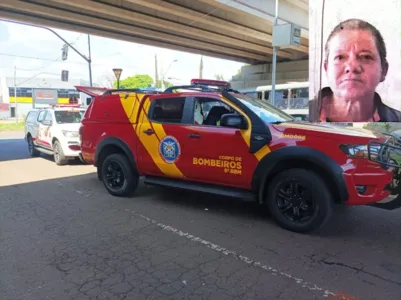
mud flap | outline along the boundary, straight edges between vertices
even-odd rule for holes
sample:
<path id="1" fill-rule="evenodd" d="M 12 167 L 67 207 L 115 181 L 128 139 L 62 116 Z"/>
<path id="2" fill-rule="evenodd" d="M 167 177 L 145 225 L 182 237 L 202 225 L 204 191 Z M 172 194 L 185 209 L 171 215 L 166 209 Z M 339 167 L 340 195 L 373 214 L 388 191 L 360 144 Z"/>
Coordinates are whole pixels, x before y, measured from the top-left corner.
<path id="1" fill-rule="evenodd" d="M 367 206 L 372 206 L 374 207 L 383 209 L 388 210 L 394 210 L 400 208 L 401 208 L 401 195 L 393 195 L 379 202 L 373 203 L 374 204 L 370 204 Z"/>

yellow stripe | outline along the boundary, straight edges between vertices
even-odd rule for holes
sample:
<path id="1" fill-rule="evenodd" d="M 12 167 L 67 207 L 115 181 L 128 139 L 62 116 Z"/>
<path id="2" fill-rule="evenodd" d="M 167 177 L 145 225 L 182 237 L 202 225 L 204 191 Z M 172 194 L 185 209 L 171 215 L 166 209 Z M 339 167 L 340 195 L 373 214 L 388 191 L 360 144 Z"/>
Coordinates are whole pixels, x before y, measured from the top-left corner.
<path id="1" fill-rule="evenodd" d="M 252 129 L 252 124 L 250 118 L 246 115 L 244 111 L 234 104 L 226 99 L 221 95 L 220 97 L 223 102 L 229 106 L 232 107 L 239 112 L 246 118 L 249 125 L 248 129 L 244 130 L 240 130 L 242 136 L 248 147 L 250 147 L 250 141 Z M 261 148 L 261 149 L 257 151 L 254 155 L 259 161 L 266 155 L 271 152 L 270 148 L 266 145 Z"/>
<path id="2" fill-rule="evenodd" d="M 142 144 L 160 170 L 166 175 L 172 177 L 176 177 L 180 178 L 185 177 L 175 164 L 169 164 L 164 161 L 161 156 L 159 152 L 159 142 L 158 138 L 162 139 L 166 134 L 161 124 L 152 123 L 153 128 L 156 134 L 152 135 L 147 135 L 140 132 L 151 127 L 150 123 L 144 112 L 148 112 L 150 106 L 150 102 L 148 99 L 144 104 L 139 114 L 138 124 L 141 126 L 135 126 L 134 129 Z M 137 95 L 141 99 L 143 96 Z M 126 112 L 128 111 L 124 108 Z"/>
<path id="3" fill-rule="evenodd" d="M 256 158 L 257 158 L 259 162 L 263 157 L 271 152 L 271 150 L 267 145 L 265 146 L 264 146 L 254 154 Z"/>
<path id="4" fill-rule="evenodd" d="M 141 136 L 140 131 L 140 130 L 142 126 L 141 124 L 143 124 L 143 120 L 145 116 L 145 114 L 143 110 L 141 108 L 141 111 L 139 112 L 138 125 L 140 125 L 136 127 L 136 132 L 138 139 Z"/>
<path id="5" fill-rule="evenodd" d="M 162 172 L 169 176 L 181 178 L 184 177 L 184 176 L 174 163 L 173 164 L 169 164 L 164 161 L 159 152 L 159 140 L 153 135 L 150 136 L 155 138 L 149 143 L 149 150 L 148 150 L 157 166 L 159 167 Z M 164 138 L 166 134 L 163 128 L 162 124 L 154 123 L 152 123 L 154 129 L 157 135 L 157 136 L 160 140 Z"/>
<path id="6" fill-rule="evenodd" d="M 61 104 L 69 104 L 69 98 L 58 98 L 58 103 Z"/>
<path id="7" fill-rule="evenodd" d="M 33 103 L 32 97 L 17 97 L 17 103 Z M 68 104 L 69 102 L 69 98 L 58 98 L 58 103 L 61 104 Z M 15 103 L 15 97 L 10 97 L 9 99 L 10 103 Z"/>

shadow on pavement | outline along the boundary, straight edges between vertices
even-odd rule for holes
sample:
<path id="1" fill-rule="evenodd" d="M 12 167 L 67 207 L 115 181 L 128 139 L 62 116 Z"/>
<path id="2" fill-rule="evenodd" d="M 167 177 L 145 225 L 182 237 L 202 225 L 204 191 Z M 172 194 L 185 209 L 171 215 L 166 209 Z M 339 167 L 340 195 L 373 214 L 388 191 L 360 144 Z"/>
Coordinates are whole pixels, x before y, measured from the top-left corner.
<path id="1" fill-rule="evenodd" d="M 27 142 L 22 138 L 11 138 L 9 139 L 0 139 L 0 162 L 5 161 L 19 160 L 24 159 L 28 159 L 33 158 L 29 154 Z M 41 152 L 39 157 L 45 159 L 49 161 L 54 162 L 54 157 L 51 155 L 47 155 Z M 83 163 L 78 159 L 73 159 L 69 161 L 68 165 L 83 165 Z"/>
<path id="2" fill-rule="evenodd" d="M 22 138 L 11 138 L 9 139 L 0 139 L 0 161 L 2 161 L 17 160 L 30 158 L 29 152 L 28 151 L 28 147 L 25 140 Z"/>
<path id="3" fill-rule="evenodd" d="M 97 178 L 96 172 L 91 174 L 75 176 L 9 186 L 0 187 L 0 195 L 6 195 L 9 191 L 17 189 L 25 191 L 28 200 L 46 192 L 44 197 L 54 197 L 53 201 L 63 201 L 58 198 L 59 187 L 69 192 L 60 196 L 71 202 L 70 198 L 82 197 L 87 205 L 97 206 L 101 203 L 107 206 L 112 203 L 122 209 L 136 209 L 136 205 L 140 203 L 142 207 L 147 204 L 167 207 L 172 210 L 176 209 L 197 212 L 206 210 L 210 214 L 223 218 L 239 218 L 245 220 L 250 220 L 266 222 L 266 226 L 278 227 L 271 219 L 267 210 L 255 203 L 244 202 L 239 199 L 198 193 L 151 186 L 146 186 L 141 182 L 136 192 L 132 198 L 120 198 L 109 195 L 102 183 Z M 314 233 L 306 234 L 310 236 L 339 237 L 351 236 L 357 239 L 374 238 L 388 242 L 394 242 L 392 235 L 401 236 L 396 232 L 401 220 L 401 210 L 389 211 L 367 206 L 351 207 L 337 206 L 331 219 L 324 227 Z M 15 204 L 22 200 L 14 199 Z"/>

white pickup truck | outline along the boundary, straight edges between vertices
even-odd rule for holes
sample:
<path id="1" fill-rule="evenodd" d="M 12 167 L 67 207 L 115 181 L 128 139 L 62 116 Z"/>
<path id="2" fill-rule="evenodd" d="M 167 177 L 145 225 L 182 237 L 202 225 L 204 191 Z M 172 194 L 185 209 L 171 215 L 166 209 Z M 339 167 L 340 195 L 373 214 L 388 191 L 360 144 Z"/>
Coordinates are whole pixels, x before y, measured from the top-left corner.
<path id="1" fill-rule="evenodd" d="M 29 152 L 32 157 L 38 156 L 40 152 L 53 156 L 57 165 L 66 165 L 70 159 L 80 158 L 80 140 L 79 129 L 83 116 L 85 112 L 85 108 L 80 107 L 80 105 L 54 105 L 47 108 L 34 109 L 29 112 L 25 121 L 25 140 L 28 142 Z"/>

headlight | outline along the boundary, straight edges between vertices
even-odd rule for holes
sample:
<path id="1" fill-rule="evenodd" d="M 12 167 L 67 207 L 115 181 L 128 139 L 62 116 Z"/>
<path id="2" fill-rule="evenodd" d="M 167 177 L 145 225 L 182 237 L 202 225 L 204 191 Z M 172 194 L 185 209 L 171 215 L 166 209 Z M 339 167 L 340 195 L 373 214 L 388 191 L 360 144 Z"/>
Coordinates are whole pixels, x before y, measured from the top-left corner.
<path id="1" fill-rule="evenodd" d="M 368 159 L 369 158 L 368 151 L 368 146 L 366 145 L 341 145 L 340 148 L 344 154 L 351 158 L 364 158 Z M 371 157 L 373 157 L 377 156 L 378 151 L 380 147 L 370 147 Z"/>
<path id="2" fill-rule="evenodd" d="M 79 136 L 78 132 L 72 131 L 62 130 L 63 135 L 66 137 L 73 138 L 73 137 L 77 137 Z"/>

